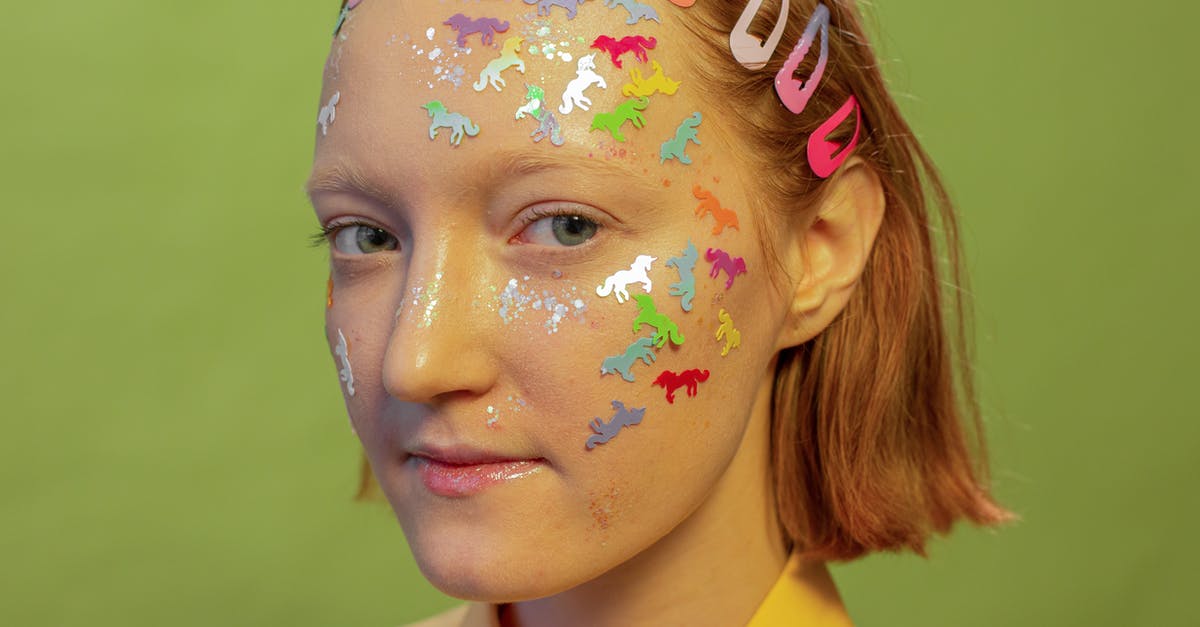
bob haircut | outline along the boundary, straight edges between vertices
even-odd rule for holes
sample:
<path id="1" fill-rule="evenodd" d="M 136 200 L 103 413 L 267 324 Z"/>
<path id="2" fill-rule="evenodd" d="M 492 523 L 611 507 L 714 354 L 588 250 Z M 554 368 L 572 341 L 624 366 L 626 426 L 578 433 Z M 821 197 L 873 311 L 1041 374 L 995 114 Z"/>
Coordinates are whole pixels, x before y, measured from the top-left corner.
<path id="1" fill-rule="evenodd" d="M 775 91 L 774 79 L 816 8 L 816 0 L 793 0 L 781 45 L 764 68 L 747 70 L 729 54 L 729 37 L 746 4 L 708 0 L 675 12 L 685 28 L 702 42 L 690 59 L 710 102 L 720 109 L 726 123 L 738 126 L 750 170 L 766 173 L 755 198 L 756 210 L 773 212 L 776 225 L 811 224 L 827 184 L 808 167 L 807 137 L 853 95 L 861 106 L 862 124 L 856 153 L 880 178 L 887 203 L 883 221 L 859 283 L 842 313 L 814 339 L 780 353 L 774 377 L 770 456 L 778 520 L 789 548 L 814 559 L 851 560 L 871 552 L 911 550 L 924 556 L 926 542 L 933 533 L 946 533 L 959 518 L 981 525 L 995 525 L 1013 518 L 990 495 L 983 430 L 973 381 L 970 307 L 964 299 L 967 285 L 955 211 L 934 164 L 918 142 L 889 93 L 855 5 L 849 0 L 825 0 L 830 16 L 827 66 L 820 84 L 800 116 L 783 107 Z M 765 0 L 749 32 L 765 41 L 782 9 L 782 0 Z M 356 500 L 377 500 L 380 492 L 364 454 Z M 853 132 L 853 117 L 828 139 L 844 144 Z M 810 77 L 818 55 L 809 52 L 796 76 Z M 940 234 L 945 258 L 939 265 L 933 233 Z M 929 193 L 937 212 L 930 212 Z"/>

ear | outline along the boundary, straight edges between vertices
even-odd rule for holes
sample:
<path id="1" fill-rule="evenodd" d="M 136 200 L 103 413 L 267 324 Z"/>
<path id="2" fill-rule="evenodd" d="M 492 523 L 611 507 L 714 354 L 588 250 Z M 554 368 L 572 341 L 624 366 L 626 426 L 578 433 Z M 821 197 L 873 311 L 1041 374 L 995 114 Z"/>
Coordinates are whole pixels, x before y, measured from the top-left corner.
<path id="1" fill-rule="evenodd" d="M 811 223 L 796 222 L 792 227 L 794 233 L 785 256 L 788 276 L 793 277 L 790 286 L 791 302 L 787 320 L 779 338 L 779 350 L 801 344 L 813 338 L 828 326 L 846 306 L 863 272 L 882 222 L 886 204 L 882 184 L 877 173 L 860 157 L 854 157 L 843 165 L 831 180 Z"/>

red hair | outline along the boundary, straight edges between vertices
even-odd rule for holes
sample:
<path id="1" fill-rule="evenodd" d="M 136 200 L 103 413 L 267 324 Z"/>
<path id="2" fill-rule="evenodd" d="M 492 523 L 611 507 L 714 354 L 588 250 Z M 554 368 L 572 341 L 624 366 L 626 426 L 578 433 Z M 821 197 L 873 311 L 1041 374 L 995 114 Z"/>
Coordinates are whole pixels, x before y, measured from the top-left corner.
<path id="1" fill-rule="evenodd" d="M 861 107 L 863 121 L 856 152 L 879 177 L 887 200 L 883 221 L 858 286 L 843 312 L 813 340 L 780 353 L 774 381 L 771 464 L 780 526 L 791 546 L 817 559 L 849 560 L 873 551 L 910 549 L 921 554 L 931 532 L 946 532 L 958 518 L 989 526 L 1012 518 L 989 495 L 984 441 L 971 367 L 970 310 L 964 298 L 967 283 L 954 208 L 935 168 L 892 99 L 852 2 L 830 2 L 829 63 L 807 107 L 797 116 L 783 106 L 774 89 L 775 77 L 817 6 L 815 0 L 791 0 L 787 28 L 779 48 L 766 67 L 750 71 L 733 59 L 727 41 L 745 5 L 739 2 L 701 2 L 679 13 L 687 28 L 708 44 L 691 56 L 702 87 L 744 138 L 752 168 L 766 173 L 757 202 L 783 219 L 811 218 L 827 185 L 808 166 L 806 138 L 853 95 Z M 796 74 L 808 77 L 817 61 L 815 44 Z M 759 16 L 780 16 L 780 0 L 766 0 Z M 830 140 L 845 142 L 853 131 L 853 117 Z M 939 267 L 933 234 L 941 235 L 946 268 Z M 753 34 L 764 40 L 775 22 Z M 931 194 L 937 213 L 930 211 L 927 192 Z"/>

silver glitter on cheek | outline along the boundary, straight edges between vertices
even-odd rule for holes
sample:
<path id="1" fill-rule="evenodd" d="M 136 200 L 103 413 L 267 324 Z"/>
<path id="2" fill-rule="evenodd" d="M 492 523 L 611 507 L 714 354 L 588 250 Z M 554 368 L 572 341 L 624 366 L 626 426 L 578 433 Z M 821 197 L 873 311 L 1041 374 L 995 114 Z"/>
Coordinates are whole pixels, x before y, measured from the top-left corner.
<path id="1" fill-rule="evenodd" d="M 557 295 L 548 290 L 542 290 L 539 294 L 536 290 L 522 285 L 522 281 L 512 278 L 499 295 L 498 313 L 506 325 L 520 318 L 523 313 L 532 311 L 547 315 L 543 325 L 547 330 L 547 334 L 553 334 L 558 332 L 560 324 L 570 316 L 578 321 L 583 322 L 583 317 L 587 310 L 586 302 L 581 298 L 577 287 L 564 288 Z M 523 280 L 528 281 L 530 277 L 526 276 Z"/>

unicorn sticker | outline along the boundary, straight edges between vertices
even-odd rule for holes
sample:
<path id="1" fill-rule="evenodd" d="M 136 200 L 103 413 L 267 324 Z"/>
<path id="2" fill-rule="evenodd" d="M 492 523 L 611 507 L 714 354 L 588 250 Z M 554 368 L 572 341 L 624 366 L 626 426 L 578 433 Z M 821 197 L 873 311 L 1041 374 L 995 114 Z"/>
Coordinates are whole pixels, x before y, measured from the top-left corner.
<path id="1" fill-rule="evenodd" d="M 627 121 L 632 122 L 635 128 L 642 128 L 646 122 L 640 112 L 648 106 L 649 98 L 630 99 L 617 106 L 612 113 L 599 113 L 594 116 L 590 130 L 607 130 L 616 142 L 625 142 L 626 138 L 621 131 L 621 126 Z"/>
<path id="2" fill-rule="evenodd" d="M 429 130 L 429 137 L 431 141 L 436 139 L 439 128 L 451 128 L 450 144 L 456 147 L 460 144 L 464 136 L 475 137 L 481 129 L 468 118 L 462 114 L 449 112 L 441 102 L 434 100 L 421 107 L 428 112 L 432 120 Z"/>
<path id="3" fill-rule="evenodd" d="M 615 437 L 623 427 L 638 425 L 643 419 L 646 408 L 634 409 L 627 409 L 621 401 L 613 400 L 611 404 L 615 412 L 611 420 L 605 424 L 598 416 L 588 424 L 595 434 L 589 437 L 586 443 L 586 449 L 593 450 L 597 445 L 606 443 Z"/>
<path id="4" fill-rule="evenodd" d="M 715 337 L 717 341 L 725 339 L 725 345 L 720 356 L 727 356 L 730 350 L 740 346 L 741 335 L 739 331 L 734 328 L 731 316 L 722 308 L 719 312 L 718 317 L 721 323 L 717 330 Z"/>
<path id="5" fill-rule="evenodd" d="M 496 18 L 485 17 L 473 19 L 459 12 L 442 23 L 451 27 L 452 30 L 457 31 L 457 38 L 456 43 L 459 48 L 465 48 L 467 44 L 466 40 L 467 36 L 477 33 L 481 35 L 481 43 L 487 47 L 493 44 L 495 34 L 506 32 L 511 24 L 507 21 L 502 22 Z"/>
<path id="6" fill-rule="evenodd" d="M 637 340 L 627 348 L 623 354 L 605 358 L 602 363 L 601 370 L 601 375 L 618 374 L 627 382 L 635 382 L 635 378 L 631 371 L 632 366 L 640 359 L 649 367 L 657 359 L 653 349 L 653 338 L 644 337 Z"/>
<path id="7" fill-rule="evenodd" d="M 647 255 L 639 255 L 629 269 L 618 271 L 606 279 L 603 285 L 597 287 L 596 292 L 598 296 L 605 297 L 615 292 L 618 303 L 623 303 L 631 297 L 626 287 L 633 283 L 641 283 L 645 293 L 651 292 L 652 282 L 648 275 L 651 265 L 658 258 Z"/>
<path id="8" fill-rule="evenodd" d="M 685 340 L 677 325 L 664 314 L 658 313 L 651 297 L 645 294 L 638 294 L 633 297 L 639 307 L 639 313 L 633 324 L 633 332 L 638 334 L 643 324 L 649 325 L 656 328 L 656 332 L 653 338 L 657 347 L 662 348 L 669 339 L 676 346 L 682 345 Z"/>
<path id="9" fill-rule="evenodd" d="M 481 72 L 479 79 L 473 86 L 475 92 L 483 91 L 489 84 L 499 92 L 506 85 L 506 81 L 500 76 L 502 71 L 511 67 L 516 67 L 521 74 L 525 74 L 525 62 L 517 56 L 517 54 L 524 40 L 520 37 L 510 37 L 504 42 L 500 56 L 489 62 Z"/>
<path id="10" fill-rule="evenodd" d="M 592 101 L 584 95 L 584 91 L 593 84 L 603 89 L 607 89 L 607 84 L 603 77 L 595 72 L 595 53 L 580 57 L 577 63 L 577 77 L 569 82 L 562 96 L 562 104 L 559 108 L 559 112 L 564 115 L 570 114 L 576 106 L 585 111 L 589 110 Z"/>
<path id="11" fill-rule="evenodd" d="M 548 16 L 554 6 L 558 6 L 567 10 L 567 15 L 568 19 L 574 19 L 577 14 L 579 5 L 583 4 L 584 0 L 522 0 L 526 5 L 537 5 L 537 16 Z"/>
<path id="12" fill-rule="evenodd" d="M 685 151 L 689 141 L 697 145 L 701 145 L 698 135 L 697 127 L 701 124 L 703 117 L 701 113 L 697 111 L 683 121 L 677 129 L 675 137 L 663 143 L 660 149 L 660 164 L 671 158 L 676 159 L 684 165 L 690 165 L 692 161 Z"/>
<path id="13" fill-rule="evenodd" d="M 672 296 L 681 296 L 681 308 L 686 312 L 690 312 L 692 308 L 692 301 L 696 293 L 694 269 L 698 259 L 698 250 L 690 240 L 688 244 L 680 257 L 672 257 L 666 262 L 666 266 L 676 268 L 680 276 L 680 281 L 669 285 L 668 293 Z"/>
<path id="14" fill-rule="evenodd" d="M 626 84 L 622 87 L 622 94 L 627 97 L 647 97 L 652 95 L 656 92 L 666 95 L 671 95 L 675 94 L 682 82 L 673 80 L 665 76 L 661 64 L 657 61 L 651 61 L 651 66 L 654 73 L 648 78 L 644 78 L 640 68 L 632 68 L 630 72 L 631 82 Z"/>
<path id="15" fill-rule="evenodd" d="M 652 21 L 662 23 L 656 11 L 651 7 L 636 0 L 606 0 L 606 6 L 611 9 L 615 9 L 621 7 L 625 8 L 630 14 L 626 22 L 627 25 L 633 25 L 642 20 Z"/>
<path id="16" fill-rule="evenodd" d="M 336 107 L 340 100 L 340 91 L 337 91 L 330 99 L 327 105 L 323 106 L 319 112 L 318 123 L 321 127 L 322 132 L 322 136 L 326 136 L 328 126 L 332 124 L 336 117 Z"/>
<path id="17" fill-rule="evenodd" d="M 339 379 L 344 382 L 349 396 L 353 397 L 355 395 L 354 382 L 354 378 L 350 362 L 347 355 L 349 351 L 347 342 L 341 330 L 342 329 L 338 329 L 338 342 L 334 350 L 336 356 L 340 359 L 341 365 L 339 372 Z"/>

